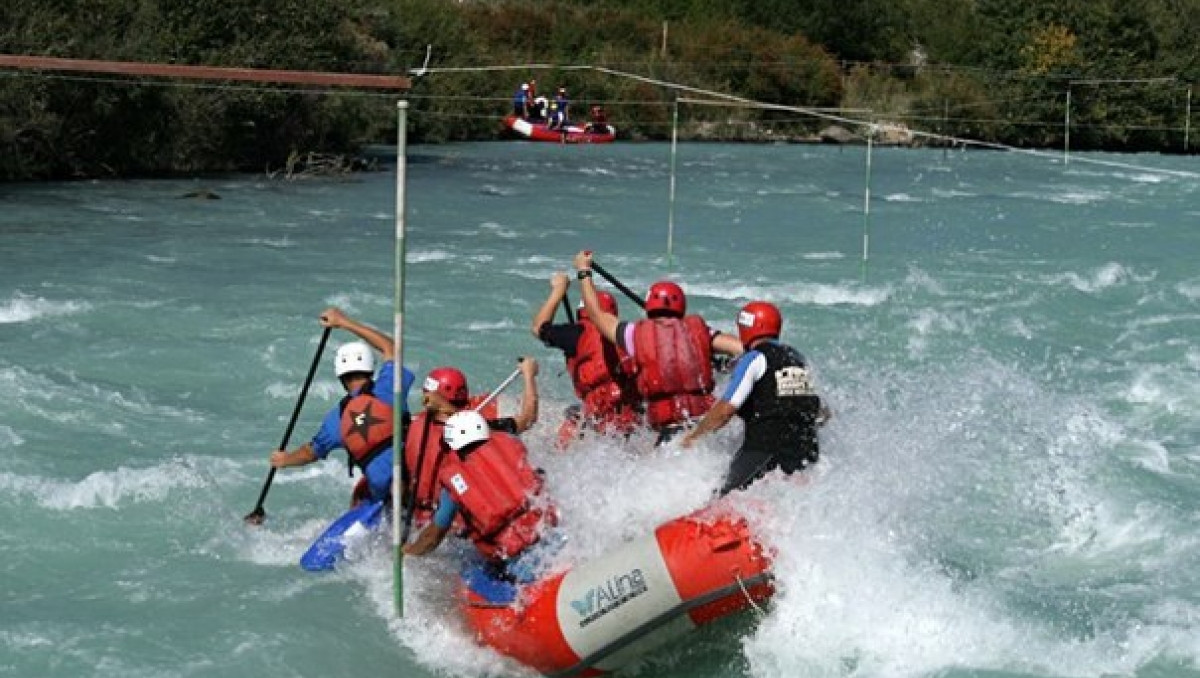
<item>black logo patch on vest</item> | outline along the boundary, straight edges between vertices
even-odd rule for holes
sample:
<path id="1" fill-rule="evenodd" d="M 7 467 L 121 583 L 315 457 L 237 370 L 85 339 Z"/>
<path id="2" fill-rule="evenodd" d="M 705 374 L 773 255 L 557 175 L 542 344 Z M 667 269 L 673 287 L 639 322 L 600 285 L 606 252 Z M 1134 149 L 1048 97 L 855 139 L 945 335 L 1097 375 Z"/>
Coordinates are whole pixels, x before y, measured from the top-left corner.
<path id="1" fill-rule="evenodd" d="M 369 401 L 362 411 L 358 411 L 350 410 L 350 414 L 352 421 L 350 432 L 356 434 L 365 441 L 370 440 L 369 432 L 375 425 L 386 422 L 385 420 L 374 416 L 372 412 L 372 407 L 374 403 Z"/>

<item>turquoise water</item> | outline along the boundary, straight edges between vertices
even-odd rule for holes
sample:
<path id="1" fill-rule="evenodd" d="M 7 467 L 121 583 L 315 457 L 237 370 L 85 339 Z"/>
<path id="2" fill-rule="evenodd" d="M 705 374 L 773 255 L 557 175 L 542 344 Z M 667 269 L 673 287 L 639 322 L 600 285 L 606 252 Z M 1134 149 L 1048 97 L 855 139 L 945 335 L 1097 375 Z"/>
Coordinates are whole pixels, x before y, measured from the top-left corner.
<path id="1" fill-rule="evenodd" d="M 823 433 L 824 458 L 807 486 L 767 480 L 744 497 L 762 534 L 778 549 L 779 593 L 767 613 L 707 630 L 633 668 L 634 675 L 708 678 L 810 676 L 1200 676 L 1200 378 L 1200 167 L 1194 158 L 1076 156 L 1071 161 L 1012 153 L 875 150 L 869 219 L 864 219 L 865 149 L 797 146 L 684 145 L 680 148 L 672 252 L 668 258 L 669 146 L 654 144 L 580 148 L 500 143 L 410 148 L 405 360 L 419 372 L 447 362 L 464 368 L 477 392 L 501 382 L 522 353 L 541 359 L 542 419 L 528 437 L 572 534 L 563 558 L 586 559 L 704 502 L 737 438 L 733 429 L 691 454 L 591 443 L 565 457 L 548 451 L 571 391 L 559 357 L 533 340 L 527 328 L 555 272 L 583 248 L 635 290 L 668 273 L 683 282 L 692 308 L 726 330 L 744 300 L 770 298 L 785 311 L 785 339 L 809 355 L 836 416 Z M 304 548 L 345 505 L 351 484 L 340 459 L 278 473 L 266 502 L 267 523 L 248 529 L 240 520 L 253 506 L 320 337 L 317 314 L 332 304 L 378 327 L 392 327 L 395 175 L 386 172 L 343 180 L 278 181 L 250 175 L 203 181 L 136 181 L 0 186 L 0 496 L 0 676 L 404 676 L 518 676 L 523 670 L 472 644 L 452 603 L 454 550 L 405 564 L 406 616 L 393 613 L 390 546 L 373 542 L 346 568 L 328 576 L 304 573 L 296 563 Z M 293 444 L 305 440 L 339 395 L 327 357 L 308 397 Z M 196 187 L 217 191 L 222 200 L 180 199 Z M 512 412 L 520 389 L 514 386 L 501 401 Z"/>

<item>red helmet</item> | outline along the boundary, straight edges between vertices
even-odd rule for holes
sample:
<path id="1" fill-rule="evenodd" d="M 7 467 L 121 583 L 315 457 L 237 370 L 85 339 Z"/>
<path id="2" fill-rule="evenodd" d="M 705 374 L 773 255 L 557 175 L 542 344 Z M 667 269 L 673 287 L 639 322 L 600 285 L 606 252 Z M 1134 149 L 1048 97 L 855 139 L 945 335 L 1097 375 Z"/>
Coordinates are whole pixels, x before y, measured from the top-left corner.
<path id="1" fill-rule="evenodd" d="M 618 314 L 618 309 L 616 299 L 608 292 L 597 291 L 597 296 L 600 308 L 604 311 L 614 316 Z M 578 305 L 577 312 L 578 319 L 588 319 L 583 300 L 581 299 Z"/>
<path id="2" fill-rule="evenodd" d="M 430 371 L 423 384 L 423 390 L 436 392 L 443 396 L 451 403 L 455 405 L 465 406 L 469 400 L 469 392 L 466 377 L 460 370 L 452 367 L 439 367 Z"/>
<path id="3" fill-rule="evenodd" d="M 686 311 L 686 298 L 681 287 L 672 281 L 660 281 L 651 285 L 647 294 L 644 308 L 648 316 L 663 315 L 674 317 L 682 317 Z"/>
<path id="4" fill-rule="evenodd" d="M 745 305 L 739 313 L 737 319 L 739 338 L 744 346 L 748 346 L 757 339 L 764 337 L 778 337 L 781 331 L 782 321 L 779 309 L 773 304 L 763 301 L 754 301 Z"/>

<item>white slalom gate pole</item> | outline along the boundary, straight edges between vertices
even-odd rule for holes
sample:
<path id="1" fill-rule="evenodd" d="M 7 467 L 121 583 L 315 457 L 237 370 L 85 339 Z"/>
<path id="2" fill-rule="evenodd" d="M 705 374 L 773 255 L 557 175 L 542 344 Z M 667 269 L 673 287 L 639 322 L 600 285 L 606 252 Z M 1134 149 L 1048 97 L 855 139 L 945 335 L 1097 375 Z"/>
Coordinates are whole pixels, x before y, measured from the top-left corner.
<path id="1" fill-rule="evenodd" d="M 867 276 L 867 267 L 869 256 L 869 235 L 870 213 L 870 189 L 872 160 L 873 138 L 875 131 L 874 125 L 868 128 L 864 191 L 863 249 L 862 256 L 862 278 L 865 283 Z"/>
<path id="2" fill-rule="evenodd" d="M 674 104 L 670 161 L 669 198 L 668 227 L 667 250 L 668 268 L 670 270 L 673 260 L 673 234 L 675 209 L 677 141 L 678 121 L 679 101 L 677 97 Z"/>
<path id="3" fill-rule="evenodd" d="M 406 187 L 406 134 L 408 101 L 398 101 L 397 139 L 395 277 L 393 342 L 397 372 L 393 385 L 393 452 L 392 515 L 394 558 L 394 593 L 396 614 L 400 617 L 404 616 L 403 593 L 403 546 L 401 538 L 401 483 L 404 458 L 402 441 L 397 445 L 396 438 L 402 431 L 403 392 L 403 324 L 404 290 Z"/>

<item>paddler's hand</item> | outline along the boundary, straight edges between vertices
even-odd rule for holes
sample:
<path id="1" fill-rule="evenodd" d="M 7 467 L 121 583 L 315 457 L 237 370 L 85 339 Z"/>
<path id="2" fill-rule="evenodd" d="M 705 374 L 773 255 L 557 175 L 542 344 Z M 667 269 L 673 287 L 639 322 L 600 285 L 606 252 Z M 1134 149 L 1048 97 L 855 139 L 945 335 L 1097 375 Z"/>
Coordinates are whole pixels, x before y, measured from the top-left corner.
<path id="1" fill-rule="evenodd" d="M 575 269 L 578 271 L 583 270 L 588 270 L 592 268 L 592 252 L 588 250 L 583 250 L 576 254 L 573 261 Z"/>
<path id="2" fill-rule="evenodd" d="M 270 455 L 269 460 L 272 467 L 277 468 L 282 468 L 294 466 L 302 466 L 316 461 L 317 457 L 312 448 L 311 443 L 306 443 L 290 453 L 285 450 L 276 450 Z"/>
<path id="3" fill-rule="evenodd" d="M 323 327 L 336 329 L 341 328 L 346 326 L 347 319 L 343 312 L 338 307 L 331 307 L 323 311 L 319 318 L 319 322 Z"/>
<path id="4" fill-rule="evenodd" d="M 524 356 L 519 359 L 519 368 L 526 379 L 531 379 L 537 376 L 539 372 L 539 367 L 536 359 L 529 356 Z"/>
<path id="5" fill-rule="evenodd" d="M 566 292 L 570 284 L 570 278 L 563 272 L 556 272 L 552 277 L 550 282 L 551 290 L 560 297 Z"/>

